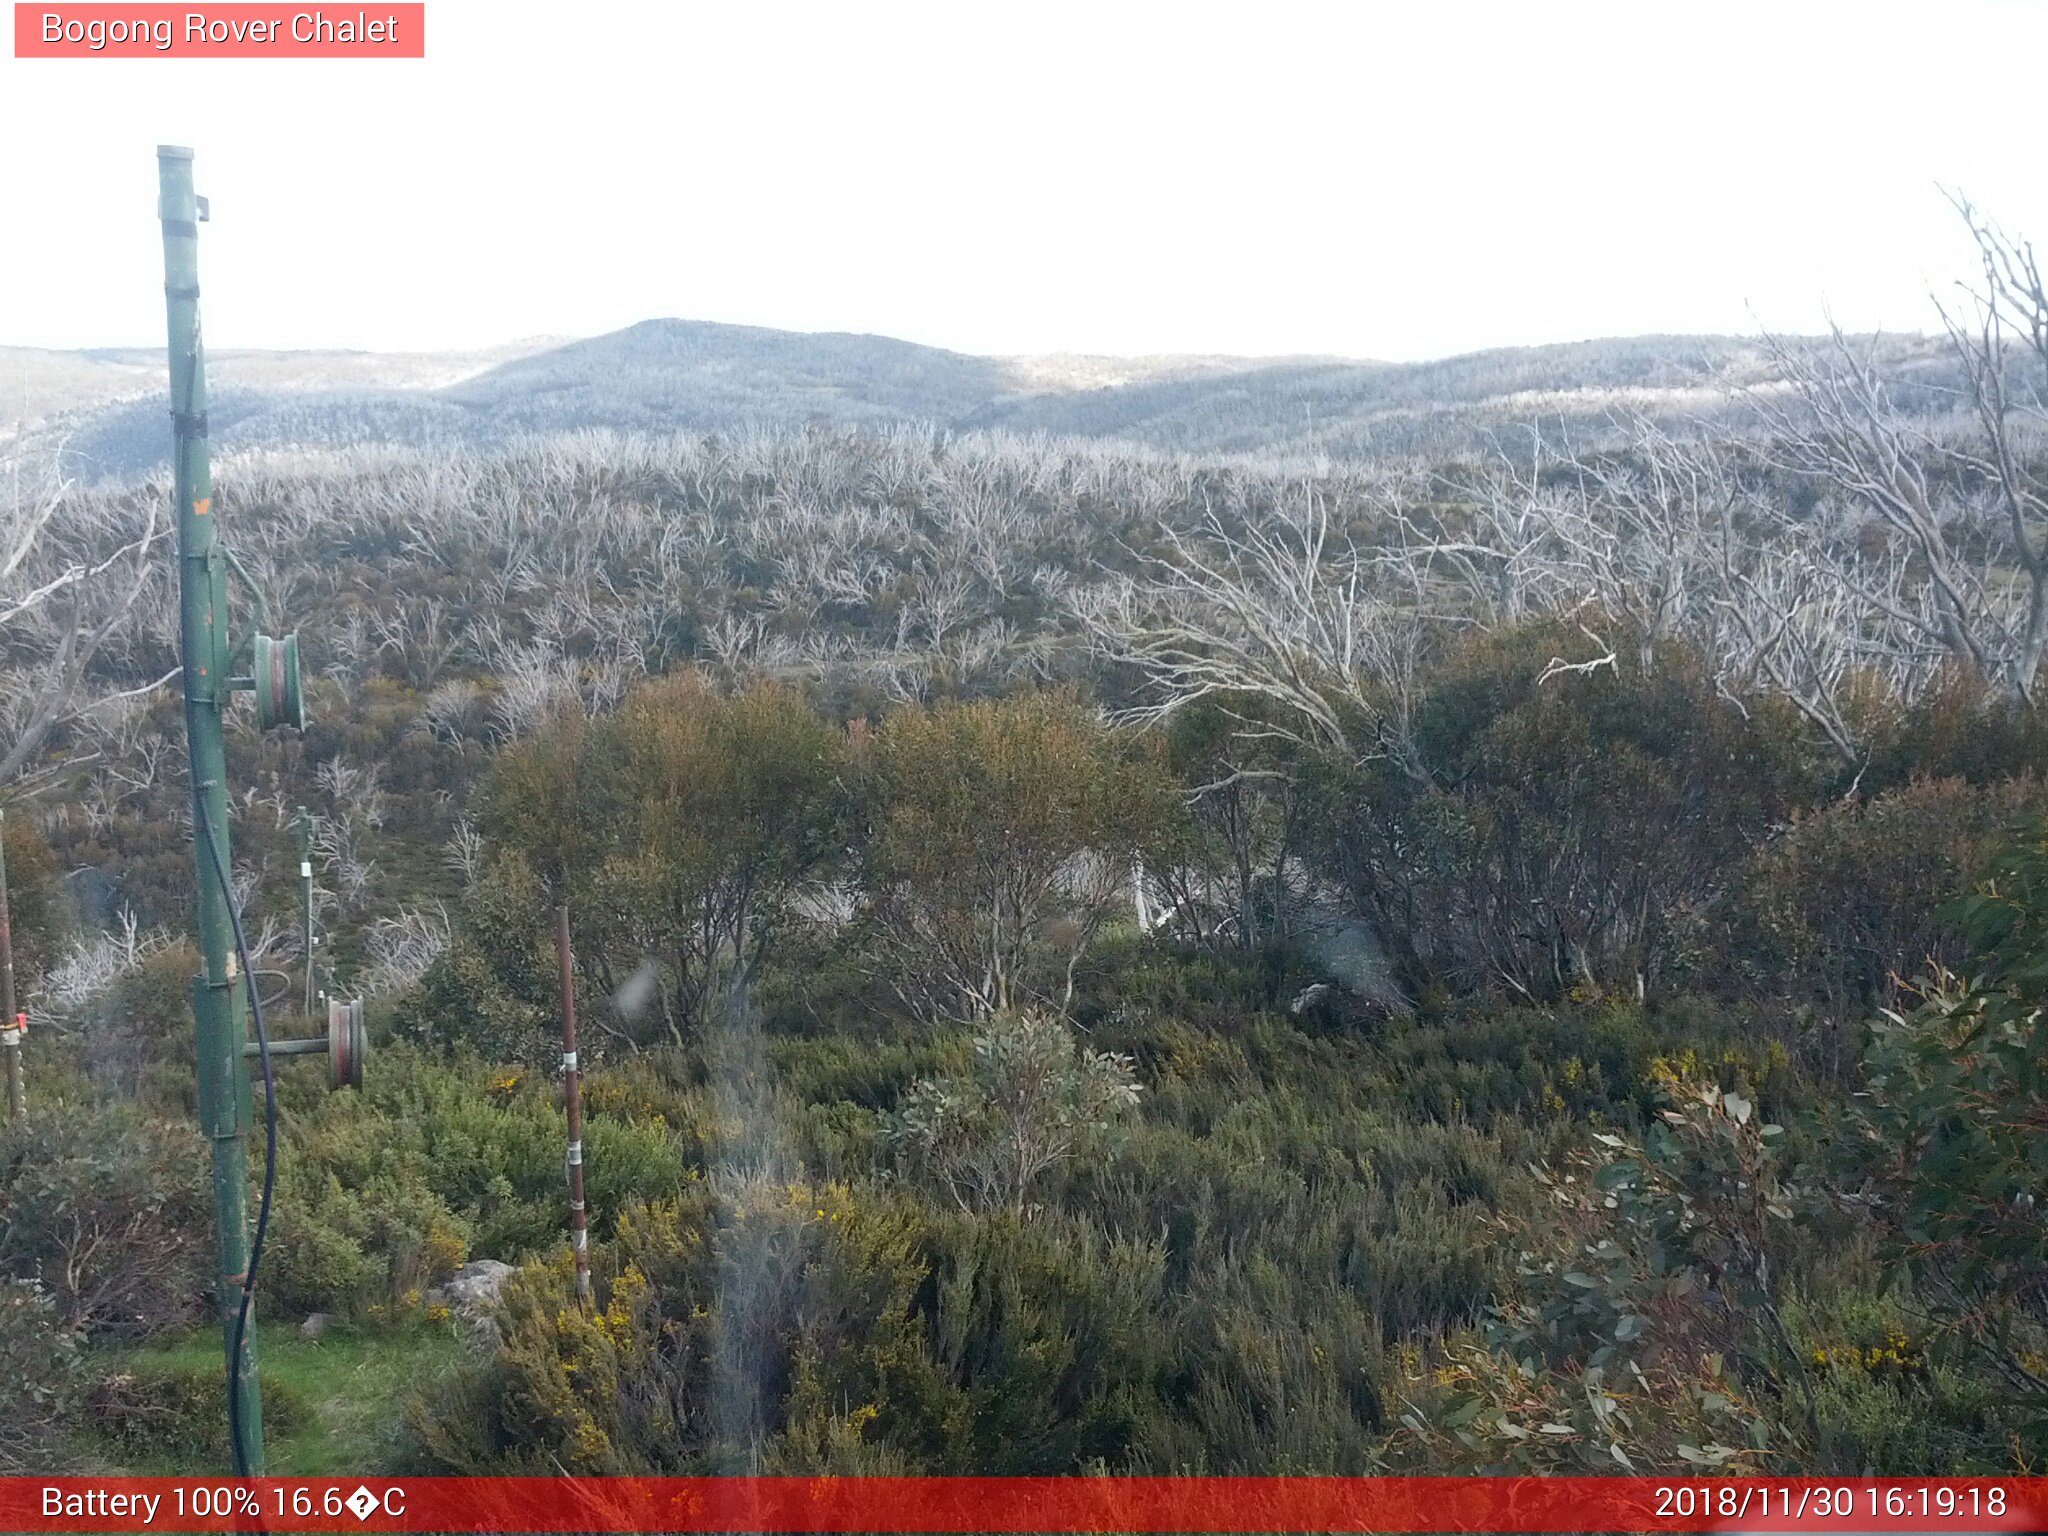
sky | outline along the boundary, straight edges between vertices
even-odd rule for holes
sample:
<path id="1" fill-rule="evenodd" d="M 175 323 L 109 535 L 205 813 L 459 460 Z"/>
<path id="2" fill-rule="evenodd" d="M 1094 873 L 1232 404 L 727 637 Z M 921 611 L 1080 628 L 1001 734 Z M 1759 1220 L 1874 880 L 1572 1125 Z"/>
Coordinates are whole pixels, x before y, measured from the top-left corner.
<path id="1" fill-rule="evenodd" d="M 1238 4 L 963 0 L 929 5 L 775 0 L 428 0 L 425 60 L 0 60 L 0 344 L 67 347 L 162 344 L 154 145 L 189 144 L 213 212 L 200 249 L 210 345 L 438 351 L 538 335 L 589 336 L 658 316 L 889 335 L 969 352 L 1316 354 L 1410 360 L 1503 346 L 1655 332 L 1931 328 L 1931 293 L 1970 273 L 1971 247 L 1941 187 L 1957 187 L 2015 231 L 2048 233 L 2048 180 L 2028 74 L 2048 52 L 2048 2 L 1517 3 Z"/>

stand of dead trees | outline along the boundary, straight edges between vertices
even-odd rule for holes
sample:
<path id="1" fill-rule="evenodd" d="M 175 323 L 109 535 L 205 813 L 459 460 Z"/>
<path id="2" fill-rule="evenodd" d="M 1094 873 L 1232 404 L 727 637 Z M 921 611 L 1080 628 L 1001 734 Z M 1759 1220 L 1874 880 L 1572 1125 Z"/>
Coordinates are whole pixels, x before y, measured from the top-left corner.
<path id="1" fill-rule="evenodd" d="M 130 688 L 107 682 L 139 662 L 145 669 L 163 657 L 134 623 L 152 588 L 162 586 L 163 496 L 150 497 L 134 509 L 99 498 L 78 498 L 61 471 L 61 458 L 38 457 L 19 444 L 0 460 L 0 787 L 32 770 L 62 771 L 40 760 L 53 730 L 162 684 L 166 675 Z"/>

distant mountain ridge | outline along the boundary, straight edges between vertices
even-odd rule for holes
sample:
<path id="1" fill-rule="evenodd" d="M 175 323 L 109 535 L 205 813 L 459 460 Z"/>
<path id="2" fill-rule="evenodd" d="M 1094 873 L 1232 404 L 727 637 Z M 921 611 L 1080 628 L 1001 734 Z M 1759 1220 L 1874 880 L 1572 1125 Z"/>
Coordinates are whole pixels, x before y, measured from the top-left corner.
<path id="1" fill-rule="evenodd" d="M 1321 358 L 976 356 L 875 335 L 808 333 L 664 318 L 585 340 L 539 338 L 471 352 L 419 353 L 217 351 L 209 357 L 210 415 L 217 449 L 344 448 L 380 443 L 486 445 L 524 434 L 591 428 L 631 431 L 720 430 L 808 424 L 875 426 L 919 420 L 950 430 L 982 429 L 1120 439 L 1174 452 L 1354 454 L 1467 450 L 1505 427 L 1600 422 L 1622 409 L 1656 415 L 1716 413 L 1777 376 L 1758 339 L 1712 336 L 1648 336 L 1496 350 L 1416 364 Z M 78 474 L 120 476 L 149 472 L 167 458 L 162 354 L 139 348 L 64 352 L 0 347 L 0 424 L 19 422 L 40 442 L 63 441 Z M 1886 341 L 1888 360 L 1910 369 L 1938 366 L 1932 342 L 1909 336 Z"/>

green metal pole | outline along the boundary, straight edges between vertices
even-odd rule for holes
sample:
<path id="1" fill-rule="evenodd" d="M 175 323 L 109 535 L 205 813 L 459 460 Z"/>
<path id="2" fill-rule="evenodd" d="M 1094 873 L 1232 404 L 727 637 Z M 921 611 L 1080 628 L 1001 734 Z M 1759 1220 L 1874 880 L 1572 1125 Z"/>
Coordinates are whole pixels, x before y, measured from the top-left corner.
<path id="1" fill-rule="evenodd" d="M 210 834 L 219 850 L 220 869 L 230 868 L 223 712 L 230 700 L 227 571 L 213 515 L 197 268 L 197 226 L 204 210 L 193 190 L 191 149 L 163 145 L 158 148 L 172 418 L 175 515 L 178 525 L 183 678 L 191 779 L 199 936 L 204 968 L 193 986 L 201 1130 L 211 1139 L 218 1257 L 218 1298 L 225 1348 L 231 1352 L 249 1258 L 246 1145 L 251 1113 L 250 1077 L 243 1052 L 246 1027 L 227 899 L 213 857 L 201 840 Z M 238 1460 L 249 1475 L 261 1475 L 263 1455 L 261 1409 L 253 1326 L 245 1332 L 241 1361 L 227 1361 L 234 1386 Z"/>
<path id="2" fill-rule="evenodd" d="M 26 1111 L 22 1056 L 22 1033 L 18 1026 L 11 934 L 11 919 L 4 850 L 4 812 L 0 812 L 0 1052 L 4 1052 L 9 1114 L 16 1123 L 25 1120 Z"/>
<path id="3" fill-rule="evenodd" d="M 310 859 L 310 818 L 306 807 L 300 805 L 297 814 L 298 845 L 300 858 L 299 869 L 302 898 L 302 933 L 305 967 L 304 1010 L 309 1020 L 313 1015 L 315 996 L 315 942 L 313 912 L 312 870 Z"/>

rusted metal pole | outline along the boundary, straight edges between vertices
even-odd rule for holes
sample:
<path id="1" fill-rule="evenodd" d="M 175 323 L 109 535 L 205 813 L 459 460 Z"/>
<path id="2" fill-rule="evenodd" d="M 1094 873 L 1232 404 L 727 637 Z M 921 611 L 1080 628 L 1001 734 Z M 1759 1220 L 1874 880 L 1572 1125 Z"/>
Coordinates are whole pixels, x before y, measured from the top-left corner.
<path id="1" fill-rule="evenodd" d="M 4 850 L 5 830 L 4 811 L 0 811 L 0 1055 L 4 1055 L 9 1112 L 12 1119 L 18 1123 L 26 1117 L 22 1056 L 23 1020 L 17 1013 L 11 937 L 11 921 Z"/>
<path id="2" fill-rule="evenodd" d="M 566 1167 L 569 1196 L 571 1236 L 575 1267 L 576 1289 L 579 1303 L 587 1307 L 591 1298 L 588 1244 L 587 1212 L 585 1203 L 580 1076 L 572 970 L 569 910 L 565 903 L 555 908 L 555 932 L 560 984 L 562 1020 L 562 1061 L 568 1137 Z"/>

